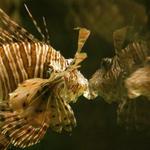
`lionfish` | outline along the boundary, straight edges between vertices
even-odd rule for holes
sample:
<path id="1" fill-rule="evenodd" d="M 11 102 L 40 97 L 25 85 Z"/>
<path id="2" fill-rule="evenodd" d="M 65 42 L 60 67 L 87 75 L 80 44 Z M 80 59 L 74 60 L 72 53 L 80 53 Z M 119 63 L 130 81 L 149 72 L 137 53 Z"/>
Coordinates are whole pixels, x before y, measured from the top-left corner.
<path id="1" fill-rule="evenodd" d="M 118 117 L 117 119 L 119 124 L 124 126 L 129 129 L 130 128 L 135 129 L 141 126 L 149 126 L 150 128 L 150 124 L 147 119 L 149 115 L 150 104 L 147 100 L 150 95 L 150 68 L 148 59 L 150 55 L 150 50 L 149 50 L 147 42 L 141 39 L 133 29 L 134 28 L 129 26 L 116 30 L 113 34 L 114 43 L 115 51 L 115 55 L 111 58 L 103 58 L 101 62 L 101 68 L 97 70 L 89 81 L 89 88 L 90 92 L 86 96 L 89 98 L 94 98 L 98 96 L 98 95 L 102 97 L 108 104 L 114 102 L 118 104 L 118 109 L 117 111 Z"/>
<path id="2" fill-rule="evenodd" d="M 0 95 L 2 100 L 0 103 L 0 150 L 6 150 L 11 145 L 21 148 L 28 147 L 37 143 L 43 138 L 46 132 L 49 127 L 56 132 L 66 131 L 70 132 L 76 125 L 76 120 L 72 109 L 69 104 L 71 102 L 76 102 L 79 96 L 80 96 L 86 92 L 88 88 L 88 80 L 82 75 L 78 69 L 80 67 L 80 63 L 86 58 L 86 53 L 81 53 L 81 50 L 90 33 L 90 31 L 85 28 L 79 28 L 78 47 L 77 51 L 73 59 L 66 59 L 50 45 L 48 40 L 41 31 L 27 7 L 26 8 L 34 24 L 43 37 L 43 41 L 40 41 L 31 34 L 25 29 L 10 19 L 8 15 L 4 11 L 0 9 L 0 20 L 3 24 L 3 28 L 0 28 L 0 86 Z"/>

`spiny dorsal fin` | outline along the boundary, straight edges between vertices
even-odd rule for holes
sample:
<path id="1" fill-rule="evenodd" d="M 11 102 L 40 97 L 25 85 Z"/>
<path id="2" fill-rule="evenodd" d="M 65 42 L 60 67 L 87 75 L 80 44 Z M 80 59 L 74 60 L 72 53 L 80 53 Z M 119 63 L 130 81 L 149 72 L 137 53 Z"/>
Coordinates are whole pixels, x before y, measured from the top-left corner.
<path id="1" fill-rule="evenodd" d="M 78 44 L 77 53 L 80 53 L 84 45 L 90 34 L 90 30 L 89 30 L 85 28 L 82 28 L 79 27 L 75 28 L 75 30 L 79 30 L 78 40 Z"/>
<path id="2" fill-rule="evenodd" d="M 6 30 L 0 27 L 0 45 L 11 43 L 12 43 L 16 41 L 22 41 L 22 40 L 16 37 L 12 34 L 11 34 Z"/>
<path id="3" fill-rule="evenodd" d="M 120 53 L 121 49 L 125 48 L 128 44 L 133 42 L 133 41 L 137 40 L 138 36 L 139 36 L 137 32 L 133 26 L 125 26 L 125 27 L 118 29 L 113 32 L 113 37 L 115 52 L 116 54 Z"/>
<path id="4" fill-rule="evenodd" d="M 43 22 L 45 30 L 46 35 L 45 38 L 46 38 L 45 41 L 46 43 L 50 44 L 50 40 L 49 33 L 47 26 L 46 20 L 44 16 L 43 18 Z"/>
<path id="5" fill-rule="evenodd" d="M 114 45 L 116 53 L 117 53 L 117 51 L 121 50 L 123 48 L 123 44 L 124 44 L 127 32 L 127 27 L 125 27 L 114 31 L 113 33 L 113 37 Z"/>
<path id="6" fill-rule="evenodd" d="M 17 23 L 10 19 L 10 18 L 1 8 L 0 11 L 0 20 L 4 25 L 4 26 L 7 30 L 9 34 L 15 36 L 18 40 L 18 41 L 22 40 L 23 41 L 38 41 L 36 38 L 25 29 L 17 24 Z"/>
<path id="7" fill-rule="evenodd" d="M 43 41 L 47 40 L 46 39 L 45 35 L 43 34 L 41 29 L 38 25 L 36 21 L 33 17 L 26 4 L 24 4 L 26 11 L 27 9 L 28 14 L 32 21 L 39 34 L 41 35 Z"/>
<path id="8" fill-rule="evenodd" d="M 86 53 L 82 53 L 81 51 L 84 45 L 90 34 L 90 30 L 89 30 L 85 28 L 82 28 L 79 27 L 75 28 L 75 30 L 79 30 L 78 41 L 78 45 L 77 50 L 75 54 L 74 59 L 71 64 L 69 68 L 73 68 L 72 69 L 80 67 L 79 63 L 80 64 L 86 57 L 87 59 L 87 54 Z"/>

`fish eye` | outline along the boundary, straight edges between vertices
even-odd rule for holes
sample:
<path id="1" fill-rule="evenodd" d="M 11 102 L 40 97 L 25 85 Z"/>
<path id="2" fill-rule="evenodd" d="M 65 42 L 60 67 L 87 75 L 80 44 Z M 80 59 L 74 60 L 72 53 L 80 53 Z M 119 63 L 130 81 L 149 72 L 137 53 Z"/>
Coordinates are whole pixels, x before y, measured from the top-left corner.
<path id="1" fill-rule="evenodd" d="M 110 69 L 112 63 L 112 59 L 110 58 L 103 58 L 101 61 L 101 67 L 102 69 L 106 69 L 106 70 Z"/>
<path id="2" fill-rule="evenodd" d="M 49 65 L 46 71 L 46 78 L 49 78 L 53 70 Z"/>

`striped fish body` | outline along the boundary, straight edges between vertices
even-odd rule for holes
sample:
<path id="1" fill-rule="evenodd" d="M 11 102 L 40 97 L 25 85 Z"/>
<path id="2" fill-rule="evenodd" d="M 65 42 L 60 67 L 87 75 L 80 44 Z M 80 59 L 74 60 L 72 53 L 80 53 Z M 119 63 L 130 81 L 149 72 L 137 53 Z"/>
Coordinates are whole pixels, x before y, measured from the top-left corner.
<path id="1" fill-rule="evenodd" d="M 91 94 L 91 97 L 95 97 L 99 95 L 103 97 L 106 102 L 110 103 L 114 101 L 118 103 L 123 100 L 127 98 L 127 93 L 126 88 L 124 84 L 125 81 L 131 74 L 144 65 L 150 53 L 146 42 L 141 40 L 137 40 L 133 41 L 130 41 L 128 45 L 123 48 L 119 49 L 117 49 L 121 45 L 119 41 L 119 46 L 115 45 L 117 48 L 114 50 L 116 50 L 116 54 L 114 57 L 110 58 L 106 58 L 102 59 L 101 64 L 101 68 L 96 71 L 96 72 L 89 81 L 90 90 Z"/>
<path id="2" fill-rule="evenodd" d="M 47 40 L 43 39 L 43 42 L 37 39 L 25 29 L 21 27 L 15 22 L 11 20 L 7 14 L 0 9 L 0 20 L 4 26 L 4 28 L 0 28 L 0 86 L 1 84 L 0 95 L 2 100 L 0 103 L 0 142 L 1 150 L 6 150 L 10 144 L 20 148 L 23 148 L 31 146 L 39 142 L 44 136 L 49 127 L 55 131 L 60 133 L 63 130 L 71 132 L 72 128 L 76 126 L 76 120 L 72 109 L 69 104 L 71 101 L 75 102 L 81 94 L 82 95 L 88 88 L 88 80 L 82 75 L 78 69 L 80 64 L 86 57 L 86 53 L 81 53 L 81 50 L 90 33 L 90 31 L 84 28 L 79 29 L 78 48 L 74 58 L 72 59 L 65 59 L 59 52 L 52 48 Z M 37 29 L 44 38 L 44 36 L 27 8 L 29 15 L 33 20 L 33 23 L 36 25 Z"/>
<path id="3" fill-rule="evenodd" d="M 95 73 L 90 80 L 89 83 L 91 95 L 93 97 L 95 97 L 99 95 L 103 97 L 106 102 L 110 103 L 114 101 L 118 103 L 127 98 L 127 90 L 124 83 L 127 78 L 131 76 L 130 75 L 142 66 L 143 66 L 148 56 L 148 49 L 145 43 L 141 42 L 142 43 L 136 42 L 132 42 L 134 43 L 131 43 L 125 48 L 120 51 L 120 53 L 119 53 L 112 58 L 104 58 L 101 63 L 101 68 L 95 72 Z"/>
<path id="4" fill-rule="evenodd" d="M 70 132 L 72 131 L 72 128 L 76 126 L 76 120 L 72 109 L 69 104 L 71 101 L 75 102 L 78 98 L 81 95 L 87 90 L 88 86 L 88 82 L 80 72 L 76 69 L 76 65 L 74 66 L 69 65 L 72 61 L 72 59 L 65 60 L 59 53 L 50 47 L 41 44 L 41 48 L 41 53 L 35 55 L 31 55 L 31 59 L 21 58 L 22 64 L 25 63 L 24 67 L 18 71 L 16 68 L 16 70 L 19 78 L 16 78 L 16 72 L 12 71 L 10 75 L 6 74 L 13 77 L 13 83 L 7 78 L 10 86 L 14 83 L 14 86 L 10 88 L 10 91 L 1 90 L 10 95 L 9 96 L 9 101 L 5 101 L 0 104 L 0 120 L 2 124 L 0 128 L 2 135 L 0 135 L 0 138 L 4 138 L 3 136 L 7 137 L 6 143 L 1 143 L 4 147 L 8 147 L 9 144 L 22 148 L 28 147 L 38 143 L 44 136 L 46 132 L 49 127 L 53 130 L 60 133 L 63 130 Z M 45 63 L 51 68 L 51 72 L 50 76 L 46 76 L 47 71 Z M 42 55 L 44 50 L 42 47 L 47 47 L 47 55 L 45 54 L 45 58 L 43 61 Z M 20 78 L 23 69 L 27 76 Z M 14 66 L 19 69 L 19 63 L 14 62 Z M 39 43 L 34 43 L 30 46 L 40 45 Z M 36 53 L 36 48 L 31 50 L 33 50 L 33 54 Z M 4 84 L 4 89 L 8 86 Z M 28 64 L 30 59 L 31 61 L 30 65 Z M 2 64 L 5 65 L 12 65 L 11 64 Z M 10 66 L 9 70 L 10 69 L 14 70 Z M 13 50 L 11 46 L 11 53 Z M 3 58 L 7 57 L 5 54 Z M 12 88 L 16 89 L 12 92 L 10 92 L 14 89 Z M 19 86 L 16 85 L 20 82 Z M 6 83 L 5 79 L 3 82 Z M 6 106 L 4 104 L 7 102 Z M 11 58 L 15 58 L 15 56 Z"/>
<path id="5" fill-rule="evenodd" d="M 59 52 L 55 50 L 49 45 L 38 42 L 20 42 L 22 43 L 17 43 L 5 44 L 0 47 L 0 70 L 1 88 L 3 89 L 1 95 L 2 99 L 7 99 L 8 97 L 8 93 L 12 92 L 16 88 L 18 84 L 27 79 L 32 78 L 48 78 L 48 71 L 53 71 L 60 72 L 65 70 L 68 65 L 69 61 L 65 59 L 64 58 Z"/>
<path id="6" fill-rule="evenodd" d="M 105 102 L 110 103 L 114 102 L 118 104 L 117 112 L 117 116 L 118 124 L 128 129 L 130 128 L 139 130 L 144 129 L 150 129 L 148 120 L 146 119 L 150 117 L 149 110 L 150 105 L 148 100 L 150 87 L 149 85 L 150 77 L 149 73 L 150 71 L 149 65 L 147 61 L 150 55 L 150 51 L 149 50 L 148 45 L 145 41 L 139 40 L 131 40 L 126 47 L 122 45 L 124 40 L 120 38 L 122 36 L 117 36 L 119 37 L 118 41 L 120 45 L 117 45 L 117 41 L 115 41 L 115 47 L 116 55 L 111 58 L 104 58 L 101 63 L 101 68 L 97 70 L 89 81 L 89 87 L 90 93 L 89 97 L 95 98 L 97 96 L 102 96 Z M 123 30 L 118 31 L 119 32 Z"/>

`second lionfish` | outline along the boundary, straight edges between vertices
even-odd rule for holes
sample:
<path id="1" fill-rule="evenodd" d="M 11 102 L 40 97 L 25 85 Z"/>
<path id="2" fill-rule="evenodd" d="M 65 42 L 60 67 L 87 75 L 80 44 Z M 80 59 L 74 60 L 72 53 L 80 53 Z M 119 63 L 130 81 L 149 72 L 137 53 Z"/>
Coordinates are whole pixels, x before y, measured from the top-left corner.
<path id="1" fill-rule="evenodd" d="M 150 108 L 149 96 L 150 98 L 150 71 L 149 60 L 150 52 L 147 40 L 142 40 L 142 38 L 137 32 L 133 30 L 133 27 L 124 27 L 124 28 L 116 30 L 113 35 L 115 51 L 114 57 L 110 58 L 103 58 L 101 62 L 101 68 L 97 70 L 89 81 L 90 95 L 87 95 L 87 97 L 93 98 L 99 95 L 107 102 L 110 103 L 114 102 L 118 104 L 117 114 L 118 116 L 118 123 L 129 129 L 128 128 L 141 130 L 146 129 L 150 129 L 150 124 L 148 119 L 150 116 L 149 110 Z"/>
<path id="2" fill-rule="evenodd" d="M 0 150 L 6 150 L 10 144 L 18 147 L 23 148 L 36 144 L 42 139 L 49 127 L 51 127 L 54 131 L 59 132 L 63 130 L 67 131 L 71 131 L 72 127 L 76 126 L 76 120 L 72 109 L 69 104 L 71 102 L 75 102 L 80 95 L 84 94 L 88 88 L 88 82 L 80 72 L 78 69 L 80 64 L 86 57 L 86 53 L 80 53 L 82 48 L 90 33 L 90 31 L 84 28 L 79 29 L 78 49 L 73 59 L 66 59 L 47 42 L 41 42 L 23 28 L 13 21 L 0 8 L 0 20 L 3 24 L 3 28 L 0 28 L 0 83 L 1 87 L 0 92 L 1 99 L 0 106 Z M 28 11 L 31 18 L 33 19 L 32 14 Z M 35 19 L 33 21 L 36 26 Z M 37 27 L 38 31 L 41 30 Z"/>

